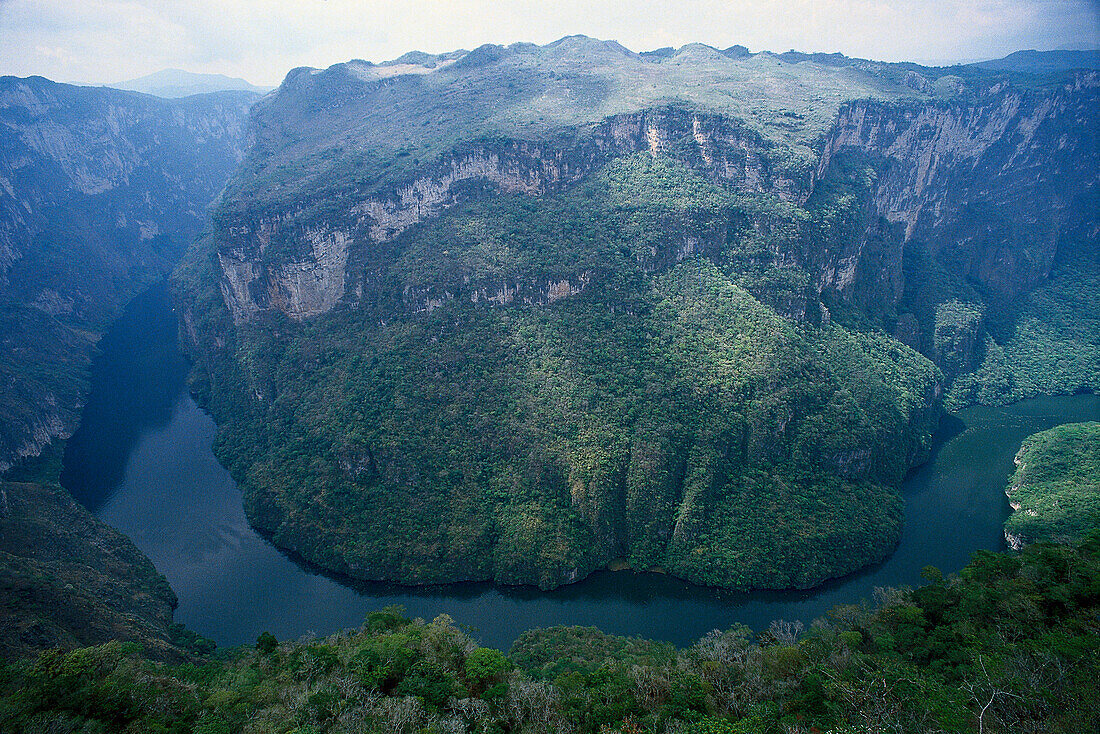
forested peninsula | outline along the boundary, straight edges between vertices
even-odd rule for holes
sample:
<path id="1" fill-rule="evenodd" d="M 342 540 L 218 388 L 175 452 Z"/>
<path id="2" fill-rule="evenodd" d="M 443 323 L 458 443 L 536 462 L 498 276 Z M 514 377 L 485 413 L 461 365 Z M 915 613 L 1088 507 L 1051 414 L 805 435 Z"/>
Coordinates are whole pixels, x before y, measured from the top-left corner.
<path id="1" fill-rule="evenodd" d="M 940 69 L 819 56 L 756 54 L 691 45 L 670 53 L 636 54 L 615 43 L 571 36 L 546 46 L 484 46 L 476 51 L 292 71 L 278 90 L 252 108 L 249 155 L 172 279 L 198 396 L 219 422 L 215 451 L 244 489 L 248 518 L 279 546 L 340 575 L 413 584 L 479 580 L 554 588 L 612 563 L 664 570 L 697 583 L 738 589 L 808 587 L 884 558 L 896 543 L 902 520 L 898 484 L 924 458 L 943 408 L 1094 388 L 1097 370 L 1096 73 L 1083 70 L 1041 77 L 968 68 Z"/>

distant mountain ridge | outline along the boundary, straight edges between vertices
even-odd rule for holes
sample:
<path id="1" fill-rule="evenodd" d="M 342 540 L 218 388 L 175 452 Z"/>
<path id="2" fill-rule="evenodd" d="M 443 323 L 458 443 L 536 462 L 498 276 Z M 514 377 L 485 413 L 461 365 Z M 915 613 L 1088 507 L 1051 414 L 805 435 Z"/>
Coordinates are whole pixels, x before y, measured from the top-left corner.
<path id="1" fill-rule="evenodd" d="M 978 61 L 959 60 L 938 62 L 910 61 L 886 62 L 848 55 L 838 52 L 808 52 L 791 49 L 783 52 L 768 50 L 752 51 L 740 43 L 724 48 L 696 42 L 677 47 L 669 46 L 636 52 L 615 41 L 601 41 L 581 35 L 565 37 L 545 46 L 549 48 L 580 44 L 622 56 L 635 58 L 655 63 L 688 53 L 709 52 L 735 60 L 742 60 L 762 56 L 793 64 L 808 62 L 824 66 L 860 68 L 865 71 L 876 71 L 881 74 L 888 69 L 923 70 L 972 67 L 989 71 L 1002 71 L 1030 74 L 1052 73 L 1084 69 L 1100 69 L 1100 49 L 1020 50 L 1001 58 Z M 413 50 L 391 60 L 376 62 L 360 59 L 350 60 L 348 64 L 374 68 L 399 67 L 402 73 L 410 73 L 409 67 L 421 67 L 425 72 L 449 63 L 460 62 L 464 66 L 476 66 L 516 52 L 529 52 L 540 47 L 529 43 L 514 43 L 506 46 L 487 44 L 472 50 L 462 49 L 436 54 Z M 321 73 L 320 68 L 304 67 Z"/>
<path id="2" fill-rule="evenodd" d="M 175 98 L 219 91 L 250 91 L 262 94 L 272 91 L 275 87 L 255 85 L 242 78 L 219 74 L 196 73 L 174 68 L 170 68 L 132 79 L 100 85 L 112 88 L 145 93 L 164 98 Z M 884 63 L 845 55 L 841 53 L 805 52 L 792 49 L 785 52 L 760 51 L 754 52 L 739 44 L 723 49 L 695 43 L 676 48 L 671 47 L 635 52 L 616 42 L 604 42 L 605 47 L 623 54 L 657 62 L 678 55 L 693 48 L 708 49 L 732 59 L 744 59 L 764 54 L 792 64 L 807 61 L 829 66 L 849 66 Z M 1033 74 L 1066 71 L 1074 69 L 1100 69 L 1100 50 L 1056 50 L 1050 51 L 1020 50 L 1001 58 L 960 65 L 995 71 L 1007 71 Z M 359 59 L 351 62 L 367 67 L 421 67 L 428 70 L 472 56 L 474 62 L 491 49 L 500 54 L 529 44 L 513 44 L 507 47 L 484 46 L 472 51 L 462 49 L 436 54 L 419 51 L 410 51 L 392 60 L 373 62 Z M 553 47 L 582 37 L 568 36 L 547 46 Z M 907 67 L 918 65 L 899 62 Z"/>
<path id="3" fill-rule="evenodd" d="M 102 85 L 111 88 L 139 92 L 165 98 L 177 98 L 194 95 L 222 91 L 247 91 L 264 94 L 273 88 L 254 85 L 243 79 L 219 74 L 194 73 L 178 69 L 165 69 L 135 79 Z"/>
<path id="4" fill-rule="evenodd" d="M 971 65 L 987 70 L 1010 71 L 1033 74 L 1053 73 L 1077 69 L 1100 69 L 1100 50 L 1061 50 L 1049 51 L 1021 50 L 999 59 L 980 62 Z"/>

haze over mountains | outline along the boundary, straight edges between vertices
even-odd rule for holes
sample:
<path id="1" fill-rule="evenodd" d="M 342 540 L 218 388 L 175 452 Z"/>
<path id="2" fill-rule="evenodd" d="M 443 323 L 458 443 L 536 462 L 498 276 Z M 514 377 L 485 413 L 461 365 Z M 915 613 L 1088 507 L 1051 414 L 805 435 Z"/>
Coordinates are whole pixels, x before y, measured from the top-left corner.
<path id="1" fill-rule="evenodd" d="M 199 73 L 176 69 L 164 69 L 137 78 L 99 85 L 113 88 L 140 92 L 166 98 L 175 98 L 218 91 L 248 91 L 265 94 L 274 88 L 254 85 L 244 79 L 219 74 Z M 1003 58 L 965 64 L 992 70 L 1002 70 L 1040 74 L 1076 69 L 1100 69 L 1100 50 L 1072 50 L 1042 51 L 1028 50 L 1015 52 Z M 445 63 L 467 54 L 467 50 L 457 50 L 445 54 L 435 55 L 417 51 L 409 52 L 393 60 L 379 63 L 383 67 L 389 67 L 391 75 L 417 67 Z M 812 58 L 819 61 L 830 59 L 835 63 L 865 61 L 838 54 L 809 54 L 793 50 L 775 55 L 794 61 Z M 672 55 L 676 50 L 668 47 L 638 53 L 642 56 L 654 58 Z M 733 46 L 722 52 L 736 56 L 747 56 L 753 53 L 743 46 Z"/>
<path id="2" fill-rule="evenodd" d="M 204 74 L 189 72 L 177 69 L 166 69 L 133 79 L 104 85 L 113 88 L 144 93 L 165 98 L 175 98 L 220 91 L 245 91 L 263 94 L 270 91 L 270 87 L 261 87 L 253 85 L 243 79 L 217 74 Z"/>
<path id="3" fill-rule="evenodd" d="M 1075 69 L 1100 69 L 1100 50 L 1064 50 L 1043 52 L 1032 50 L 1014 52 L 1004 58 L 979 62 L 973 65 L 986 69 L 1015 71 L 1027 73 L 1040 74 Z"/>
<path id="4" fill-rule="evenodd" d="M 242 158 L 248 108 L 257 95 L 250 92 L 225 92 L 169 101 L 133 92 L 58 84 L 38 77 L 0 79 L 0 292 L 0 372 L 5 386 L 0 414 L 0 467 L 7 468 L 19 456 L 33 456 L 54 437 L 66 437 L 74 428 L 88 388 L 87 372 L 97 339 L 129 299 L 169 272 L 205 221 L 207 208 Z"/>

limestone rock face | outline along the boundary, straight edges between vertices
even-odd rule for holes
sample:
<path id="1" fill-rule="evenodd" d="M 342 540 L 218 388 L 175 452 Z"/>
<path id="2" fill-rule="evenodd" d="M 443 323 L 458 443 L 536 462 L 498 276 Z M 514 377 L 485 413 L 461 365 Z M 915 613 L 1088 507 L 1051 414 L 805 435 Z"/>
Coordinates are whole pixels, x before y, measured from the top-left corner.
<path id="1" fill-rule="evenodd" d="M 86 374 L 95 340 L 128 299 L 156 280 L 165 277 L 203 223 L 207 209 L 243 156 L 248 108 L 257 95 L 249 92 L 218 93 L 168 101 L 132 92 L 57 84 L 42 78 L 0 78 L 0 380 L 5 386 L 0 401 L 0 471 L 19 456 L 34 455 L 54 436 L 66 437 L 75 425 L 86 388 Z"/>
<path id="2" fill-rule="evenodd" d="M 222 456 L 242 482 L 249 518 L 282 546 L 329 568 L 361 578 L 422 583 L 476 579 L 552 586 L 572 581 L 619 555 L 637 567 L 661 566 L 688 579 L 733 587 L 809 585 L 885 555 L 901 524 L 896 484 L 927 452 L 948 380 L 981 364 L 996 301 L 1027 292 L 1045 279 L 1061 248 L 1095 241 L 1096 177 L 1096 77 L 1086 73 L 1036 85 L 1003 75 L 948 77 L 935 70 L 804 55 L 729 54 L 698 46 L 646 57 L 581 38 L 543 47 L 486 47 L 455 57 L 411 60 L 391 73 L 364 62 L 293 71 L 251 114 L 249 153 L 218 205 L 213 226 L 194 246 L 176 275 L 176 295 L 196 369 L 195 388 L 223 428 Z M 794 551 L 788 528 L 806 545 Z"/>
<path id="3" fill-rule="evenodd" d="M 415 176 L 368 196 L 355 191 L 341 193 L 337 204 L 322 218 L 303 201 L 258 217 L 248 202 L 230 202 L 215 233 L 224 300 L 238 323 L 266 311 L 278 311 L 297 321 L 324 313 L 342 301 L 353 303 L 362 296 L 364 271 L 376 266 L 373 255 L 404 231 L 465 201 L 498 193 L 540 196 L 573 186 L 612 159 L 642 151 L 685 158 L 710 177 L 746 194 L 772 194 L 790 203 L 804 197 L 811 184 L 810 175 L 798 179 L 773 170 L 768 157 L 774 145 L 738 121 L 724 116 L 673 109 L 661 109 L 611 117 L 600 123 L 570 130 L 557 141 L 544 143 L 504 139 L 464 143 Z M 518 291 L 520 302 L 548 303 L 562 296 L 565 285 L 500 283 L 478 298 L 510 304 Z M 669 257 L 674 263 L 694 254 L 699 238 L 687 233 Z M 444 292 L 435 297 L 406 298 L 411 311 L 431 310 L 433 301 L 448 298 Z M 685 139 L 692 143 L 686 151 L 676 144 Z M 583 283 L 585 276 L 579 272 L 571 280 Z M 567 288 L 575 293 L 581 288 L 575 284 Z"/>
<path id="4" fill-rule="evenodd" d="M 614 158 L 643 151 L 675 158 L 739 193 L 765 195 L 798 206 L 810 205 L 820 183 L 853 156 L 860 156 L 872 177 L 866 187 L 861 233 L 834 243 L 806 242 L 800 250 L 772 253 L 809 271 L 825 301 L 848 302 L 877 318 L 904 316 L 895 310 L 907 290 L 904 253 L 921 253 L 995 299 L 1011 299 L 1045 281 L 1065 232 L 1088 227 L 1099 167 L 1095 114 L 1100 74 L 1083 71 L 1054 89 L 1028 90 L 994 82 L 947 100 L 859 100 L 839 105 L 831 128 L 809 149 L 779 142 L 733 115 L 667 107 L 609 116 L 598 122 L 569 126 L 539 141 L 500 136 L 475 137 L 448 148 L 433 162 L 411 167 L 407 175 L 375 181 L 338 180 L 325 194 L 309 191 L 257 201 L 255 195 L 229 196 L 215 234 L 224 300 L 238 323 L 270 310 L 299 321 L 360 300 L 387 259 L 388 243 L 405 231 L 461 203 L 503 193 L 537 197 L 573 186 Z M 288 124 L 318 105 L 316 88 L 299 100 L 295 95 L 304 78 L 299 72 L 270 103 L 258 106 L 253 123 L 261 155 L 272 155 Z M 501 282 L 489 285 L 481 300 L 508 299 L 507 291 L 526 292 L 519 302 L 549 302 L 546 284 Z M 334 151 L 374 145 L 371 130 L 351 128 Z M 448 297 L 444 291 L 405 299 L 407 310 L 425 311 Z M 341 107 L 361 103 L 335 94 L 324 120 L 342 121 Z M 795 319 L 808 318 L 805 299 L 792 299 L 783 310 Z M 916 338 L 925 353 L 933 354 L 931 328 Z M 903 82 L 910 89 L 929 91 L 911 73 Z M 751 226 L 766 231 L 768 218 L 757 215 Z M 327 203 L 321 212 L 316 199 L 323 196 Z M 804 154 L 813 159 L 791 164 Z"/>
<path id="5" fill-rule="evenodd" d="M 864 234 L 836 251 L 816 253 L 820 287 L 872 311 L 889 312 L 907 288 L 903 274 L 903 252 L 925 254 L 995 299 L 1008 300 L 1045 281 L 1066 232 L 1095 225 L 1095 189 L 1100 180 L 1100 150 L 1097 146 L 1098 127 L 1095 112 L 1100 94 L 1100 73 L 1082 72 L 1053 90 L 1026 91 L 996 83 L 972 100 L 912 105 L 858 102 L 843 106 L 825 143 L 815 174 L 820 181 L 840 155 L 864 154 L 878 173 L 866 200 L 868 219 Z"/>

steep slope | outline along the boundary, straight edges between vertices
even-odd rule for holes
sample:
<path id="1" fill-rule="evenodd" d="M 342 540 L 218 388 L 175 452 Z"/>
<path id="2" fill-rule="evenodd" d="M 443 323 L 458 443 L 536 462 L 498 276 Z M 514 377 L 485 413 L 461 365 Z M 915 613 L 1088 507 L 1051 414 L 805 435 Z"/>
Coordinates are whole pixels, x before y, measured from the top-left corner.
<path id="1" fill-rule="evenodd" d="M 827 138 L 818 168 L 820 179 L 846 171 L 849 194 L 858 198 L 865 210 L 862 232 L 856 230 L 815 253 L 823 298 L 834 310 L 854 307 L 937 361 L 950 377 L 972 370 L 980 360 L 985 311 L 1002 308 L 1047 280 L 1056 261 L 1084 266 L 1095 261 L 1097 193 L 1100 182 L 1100 130 L 1095 113 L 1100 105 L 1100 73 L 1084 72 L 1037 91 L 999 83 L 968 100 L 917 106 L 860 102 L 845 106 Z M 958 307 L 946 313 L 941 309 L 950 300 L 970 304 L 971 317 Z"/>
<path id="2" fill-rule="evenodd" d="M 131 541 L 90 514 L 56 483 L 62 453 L 51 445 L 43 455 L 22 462 L 0 482 L 0 658 L 9 659 L 32 656 L 48 648 L 70 649 L 117 640 L 136 642 L 154 659 L 180 661 L 186 655 L 172 640 L 179 630 L 171 621 L 177 599 L 164 578 Z"/>
<path id="3" fill-rule="evenodd" d="M 151 657 L 179 659 L 181 653 L 173 648 L 169 632 L 176 600 L 167 582 L 131 541 L 90 514 L 58 486 L 2 481 L 0 489 L 0 657 L 11 658 L 34 654 L 41 650 L 58 647 L 65 649 L 117 640 L 140 642 Z"/>
<path id="4" fill-rule="evenodd" d="M 1100 526 L 1100 423 L 1091 422 L 1063 425 L 1033 435 L 1024 440 L 1015 458 L 1017 468 L 1010 481 L 1006 493 L 1014 512 L 1005 523 L 1005 537 L 1011 547 L 1018 550 L 1028 543 L 1043 542 L 1079 544 Z"/>
<path id="5" fill-rule="evenodd" d="M 1097 583 L 1100 578 L 1100 544 L 1094 539 L 1077 548 L 1040 544 L 1016 554 L 980 553 L 957 577 L 943 578 L 930 568 L 930 583 L 915 589 L 879 589 L 874 602 L 838 607 L 806 627 L 778 620 L 758 635 L 744 625 L 713 631 L 684 650 L 653 640 L 610 636 L 593 627 L 557 627 L 526 631 L 507 653 L 478 646 L 469 628 L 443 614 L 430 622 L 408 619 L 399 606 L 370 612 L 361 627 L 324 638 L 281 641 L 265 632 L 254 645 L 196 666 L 159 666 L 117 643 L 0 666 L 0 731 L 212 731 L 339 734 L 381 731 L 501 731 L 570 734 L 679 730 L 693 734 L 796 730 L 831 732 L 874 731 L 953 731 L 1088 732 L 1100 728 Z"/>
<path id="6" fill-rule="evenodd" d="M 204 222 L 205 211 L 243 156 L 245 119 L 254 93 L 232 92 L 168 101 L 129 92 L 55 84 L 43 78 L 0 78 L 0 384 L 0 469 L 8 468 L 17 456 L 33 455 L 53 437 L 71 433 L 87 389 L 87 371 L 96 340 L 129 297 L 168 273 Z"/>
<path id="7" fill-rule="evenodd" d="M 1092 220 L 1068 213 L 1091 191 L 1090 120 L 1095 80 L 1085 74 L 1053 87 L 1016 86 L 974 69 L 964 78 L 938 70 L 846 59 L 724 52 L 700 45 L 640 56 L 614 44 L 573 37 L 549 46 L 491 47 L 394 66 L 352 62 L 323 71 L 297 70 L 253 112 L 254 147 L 215 214 L 215 223 L 175 273 L 185 335 L 197 360 L 195 388 L 221 424 L 215 448 L 243 485 L 250 519 L 282 545 L 323 566 L 356 576 L 420 583 L 474 578 L 552 586 L 573 581 L 617 556 L 701 582 L 732 587 L 808 586 L 881 558 L 892 546 L 901 522 L 897 483 L 924 454 L 939 413 L 942 374 L 924 357 L 881 331 L 908 322 L 901 307 L 928 282 L 918 277 L 907 291 L 907 254 L 925 251 L 961 283 L 987 275 L 984 288 L 1007 299 L 1044 280 L 1064 232 Z M 1040 225 L 981 234 L 993 219 L 972 223 L 966 206 L 988 188 L 1002 211 L 1043 218 Z M 1008 252 L 1021 264 L 1002 279 L 984 264 Z M 1053 159 L 1068 168 L 1033 186 L 1027 177 Z M 941 256 L 957 229 L 971 259 Z M 934 357 L 917 320 L 907 341 Z M 932 309 L 955 292 L 931 288 Z"/>

